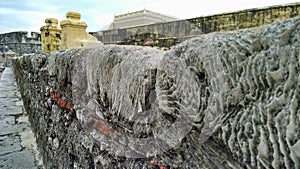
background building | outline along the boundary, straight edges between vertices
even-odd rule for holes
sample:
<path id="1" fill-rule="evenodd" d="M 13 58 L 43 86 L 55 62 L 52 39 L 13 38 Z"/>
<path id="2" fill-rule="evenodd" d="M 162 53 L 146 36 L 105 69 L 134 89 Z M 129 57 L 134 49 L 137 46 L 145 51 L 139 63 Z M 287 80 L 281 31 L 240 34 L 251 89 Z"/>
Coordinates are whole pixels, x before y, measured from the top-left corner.
<path id="1" fill-rule="evenodd" d="M 171 21 L 178 20 L 178 18 L 173 17 L 154 12 L 145 9 L 143 10 L 142 10 L 125 14 L 117 15 L 114 18 L 114 19 L 113 23 L 110 24 L 109 29 L 115 29 L 126 28 L 131 27 L 144 25 Z"/>

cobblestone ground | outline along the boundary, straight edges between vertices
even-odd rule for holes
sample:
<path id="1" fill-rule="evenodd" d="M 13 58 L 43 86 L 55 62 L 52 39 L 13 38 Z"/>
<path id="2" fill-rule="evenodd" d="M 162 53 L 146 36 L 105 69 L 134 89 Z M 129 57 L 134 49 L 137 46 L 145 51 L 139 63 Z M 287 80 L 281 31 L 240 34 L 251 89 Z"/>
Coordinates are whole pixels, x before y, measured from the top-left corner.
<path id="1" fill-rule="evenodd" d="M 0 79 L 0 169 L 21 169 L 28 169 L 41 168 L 42 164 L 37 160 L 38 154 L 36 149 L 36 145 L 34 135 L 31 130 L 29 121 L 26 113 L 23 109 L 23 105 L 15 80 L 12 68 L 5 68 Z"/>

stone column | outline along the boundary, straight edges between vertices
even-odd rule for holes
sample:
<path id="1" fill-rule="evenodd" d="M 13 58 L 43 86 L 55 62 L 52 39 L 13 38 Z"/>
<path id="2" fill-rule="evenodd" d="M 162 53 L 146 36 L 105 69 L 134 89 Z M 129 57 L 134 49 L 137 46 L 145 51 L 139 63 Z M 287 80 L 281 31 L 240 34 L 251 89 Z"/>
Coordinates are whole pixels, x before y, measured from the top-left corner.
<path id="1" fill-rule="evenodd" d="M 67 12 L 66 17 L 67 19 L 60 22 L 60 25 L 62 29 L 62 41 L 61 43 L 62 49 L 69 49 L 83 47 L 90 46 L 101 45 L 101 42 L 97 41 L 97 39 L 91 35 L 86 32 L 87 24 L 79 19 L 81 19 L 81 14 L 77 12 L 73 12 L 69 11 L 71 12 Z"/>
<path id="2" fill-rule="evenodd" d="M 86 32 L 87 24 L 84 22 L 80 21 L 81 16 L 80 13 L 74 12 L 69 12 L 65 15 L 67 19 L 60 22 L 60 24 L 62 28 L 62 48 L 65 49 L 70 49 L 80 47 L 84 46 L 83 45 L 80 41 L 80 39 L 85 39 L 86 37 Z"/>
<path id="3" fill-rule="evenodd" d="M 58 20 L 53 18 L 47 18 L 45 21 L 46 25 L 40 28 L 41 34 L 42 48 L 42 52 L 51 53 L 53 52 L 61 49 L 61 29 L 58 24 Z"/>

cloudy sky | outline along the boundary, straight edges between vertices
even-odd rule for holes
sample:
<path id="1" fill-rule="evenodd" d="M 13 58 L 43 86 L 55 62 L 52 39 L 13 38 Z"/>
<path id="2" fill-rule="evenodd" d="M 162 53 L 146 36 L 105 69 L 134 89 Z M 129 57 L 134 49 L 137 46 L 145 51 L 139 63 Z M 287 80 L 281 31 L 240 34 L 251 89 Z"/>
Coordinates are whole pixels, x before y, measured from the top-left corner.
<path id="1" fill-rule="evenodd" d="M 236 11 L 244 9 L 254 8 L 275 5 L 297 2 L 297 0 L 219 0 L 141 0 L 1 0 L 0 7 L 0 33 L 5 33 L 15 31 L 39 31 L 40 27 L 44 25 L 45 18 L 56 18 L 60 21 L 64 19 L 67 11 L 76 11 L 81 13 L 81 20 L 86 22 L 88 25 L 87 31 L 98 31 L 113 21 L 114 15 L 117 15 L 138 10 L 146 9 L 184 19 L 220 13 Z"/>

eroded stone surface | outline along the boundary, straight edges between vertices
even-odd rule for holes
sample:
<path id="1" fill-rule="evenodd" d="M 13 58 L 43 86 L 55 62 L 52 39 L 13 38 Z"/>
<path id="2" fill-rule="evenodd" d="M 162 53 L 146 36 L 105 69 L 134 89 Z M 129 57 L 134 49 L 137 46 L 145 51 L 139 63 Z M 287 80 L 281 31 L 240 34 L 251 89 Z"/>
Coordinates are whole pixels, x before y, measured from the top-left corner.
<path id="1" fill-rule="evenodd" d="M 266 26 L 230 32 L 208 34 L 186 41 L 166 52 L 150 48 L 108 45 L 92 48 L 77 49 L 57 52 L 51 55 L 29 55 L 13 61 L 25 108 L 28 112 L 46 167 L 51 168 L 72 168 L 76 167 L 103 168 L 156 168 L 150 161 L 154 158 L 157 162 L 170 168 L 299 168 L 299 78 L 299 63 L 300 17 Z M 72 113 L 64 104 L 53 101 L 50 95 L 51 90 L 58 92 L 61 99 L 73 106 L 77 113 Z"/>

